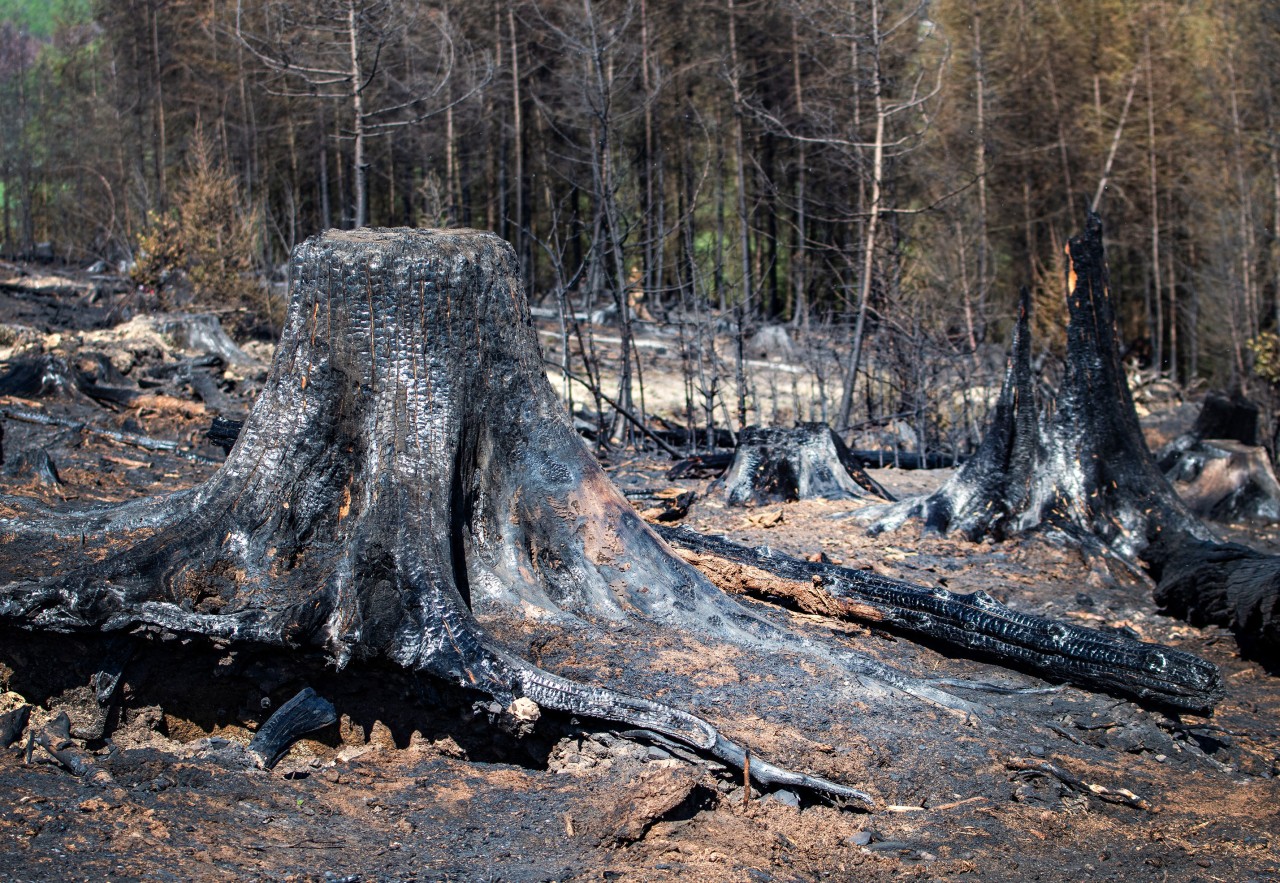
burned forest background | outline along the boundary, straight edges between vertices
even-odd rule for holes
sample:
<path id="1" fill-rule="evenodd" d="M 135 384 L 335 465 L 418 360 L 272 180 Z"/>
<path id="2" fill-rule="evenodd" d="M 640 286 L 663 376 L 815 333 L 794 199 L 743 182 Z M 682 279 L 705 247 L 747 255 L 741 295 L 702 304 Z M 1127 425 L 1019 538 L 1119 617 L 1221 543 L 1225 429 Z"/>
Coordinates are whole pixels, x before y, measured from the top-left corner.
<path id="1" fill-rule="evenodd" d="M 1273 410 L 1280 376 L 1280 62 L 1280 12 L 1273 5 L 1225 0 L 1061 0 L 1044 4 L 1020 0 L 698 0 L 678 4 L 636 0 L 491 0 L 465 4 L 376 0 L 8 0 L 0 5 L 0 252 L 12 259 L 64 261 L 130 275 L 140 310 L 199 305 L 244 335 L 275 339 L 283 315 L 287 254 L 308 236 L 332 226 L 468 226 L 495 231 L 514 245 L 536 314 L 559 328 L 542 339 L 552 377 L 595 439 L 660 441 L 690 453 L 748 425 L 824 420 L 840 432 L 875 430 L 867 445 L 922 454 L 971 452 L 999 388 L 1020 285 L 1031 286 L 1037 367 L 1052 385 L 1065 342 L 1064 244 L 1088 208 L 1104 212 L 1120 332 L 1137 396 L 1174 398 L 1200 387 L 1241 389 Z M 660 420 L 637 354 L 641 346 L 661 346 L 681 360 L 678 406 Z M 786 372 L 757 370 L 761 362 L 785 363 Z"/>

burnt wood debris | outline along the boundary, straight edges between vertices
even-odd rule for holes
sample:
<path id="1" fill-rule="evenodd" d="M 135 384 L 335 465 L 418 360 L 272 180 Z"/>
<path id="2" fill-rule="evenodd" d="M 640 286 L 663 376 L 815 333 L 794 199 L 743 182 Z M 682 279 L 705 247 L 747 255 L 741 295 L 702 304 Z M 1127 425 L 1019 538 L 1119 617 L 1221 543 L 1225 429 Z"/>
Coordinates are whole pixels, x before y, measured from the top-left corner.
<path id="1" fill-rule="evenodd" d="M 873 533 L 895 529 L 916 518 L 927 532 L 959 532 L 973 541 L 1039 531 L 1104 549 L 1145 570 L 1155 582 L 1155 600 L 1169 611 L 1198 625 L 1213 623 L 1231 628 L 1243 650 L 1262 660 L 1274 661 L 1280 648 L 1280 559 L 1234 543 L 1222 543 L 1179 497 L 1144 441 L 1121 359 L 1100 217 L 1090 212 L 1083 232 L 1069 241 L 1066 287 L 1069 318 L 1064 372 L 1053 402 L 1040 406 L 1032 372 L 1028 293 L 1022 294 L 1002 389 L 980 449 L 935 493 L 867 511 Z M 1247 431 L 1248 413 L 1221 414 L 1222 402 L 1209 406 L 1202 432 Z M 1191 448 L 1196 439 L 1183 439 L 1173 447 Z"/>
<path id="2" fill-rule="evenodd" d="M 964 595 L 828 565 L 815 565 L 683 531 L 653 531 L 618 492 L 577 435 L 547 379 L 512 249 L 493 234 L 462 230 L 357 230 L 316 235 L 294 250 L 289 315 L 264 387 L 222 467 L 202 485 L 166 496 L 66 512 L 7 497 L 12 516 L 0 523 L 0 624 L 69 633 L 137 633 L 324 652 L 339 669 L 356 660 L 381 660 L 489 695 L 511 717 L 526 721 L 545 708 L 628 725 L 686 745 L 743 769 L 761 786 L 798 788 L 849 805 L 868 805 L 870 798 L 849 786 L 773 766 L 698 717 L 656 701 L 567 680 L 518 657 L 492 637 L 480 620 L 535 610 L 591 634 L 584 622 L 619 623 L 633 618 L 736 644 L 758 654 L 786 651 L 829 659 L 853 674 L 955 709 L 974 707 L 948 690 L 991 685 L 917 678 L 778 624 L 778 620 L 731 597 L 726 590 L 863 621 L 1042 674 L 1177 710 L 1208 712 L 1223 693 L 1218 668 L 1183 651 L 1017 613 L 980 592 Z M 285 739 L 333 713 L 308 695 L 257 750 L 269 764 Z"/>

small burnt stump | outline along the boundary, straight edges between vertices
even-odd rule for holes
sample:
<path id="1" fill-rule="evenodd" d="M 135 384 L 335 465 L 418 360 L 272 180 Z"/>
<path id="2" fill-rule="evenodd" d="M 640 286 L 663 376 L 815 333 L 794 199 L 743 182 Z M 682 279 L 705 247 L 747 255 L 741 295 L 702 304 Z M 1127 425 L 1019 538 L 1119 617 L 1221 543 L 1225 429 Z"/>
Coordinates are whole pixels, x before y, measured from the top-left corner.
<path id="1" fill-rule="evenodd" d="M 732 463 L 721 481 L 728 504 L 732 506 L 764 505 L 777 502 L 792 502 L 803 499 L 854 499 L 870 497 L 892 502 L 893 496 L 870 477 L 844 443 L 825 422 L 798 423 L 794 429 L 749 427 L 742 430 Z"/>

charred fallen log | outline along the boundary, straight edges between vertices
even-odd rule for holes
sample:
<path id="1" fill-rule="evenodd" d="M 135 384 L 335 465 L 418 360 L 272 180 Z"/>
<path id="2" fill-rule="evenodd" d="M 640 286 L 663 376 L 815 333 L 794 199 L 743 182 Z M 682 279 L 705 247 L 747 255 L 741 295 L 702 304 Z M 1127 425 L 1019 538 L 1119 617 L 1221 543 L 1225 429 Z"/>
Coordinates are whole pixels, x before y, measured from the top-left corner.
<path id="1" fill-rule="evenodd" d="M 1280 657 L 1280 557 L 1265 554 L 1236 543 L 1224 543 L 1179 537 L 1158 549 L 1160 555 L 1152 555 L 1151 573 L 1158 581 L 1155 591 L 1156 602 L 1196 625 L 1215 624 L 1231 628 L 1244 654 L 1275 666 Z"/>
<path id="2" fill-rule="evenodd" d="M 733 459 L 723 479 L 723 486 L 726 502 L 732 506 L 761 505 L 815 498 L 834 499 L 876 498 L 893 501 L 892 495 L 871 478 L 826 423 L 798 423 L 795 429 L 748 427 L 741 431 Z"/>
<path id="3" fill-rule="evenodd" d="M 927 452 L 922 455 L 918 452 L 887 449 L 865 449 L 855 448 L 850 450 L 855 459 L 865 468 L 881 468 L 892 467 L 906 470 L 925 469 L 940 469 L 960 466 L 966 458 L 957 454 L 948 454 L 937 452 Z"/>
<path id="4" fill-rule="evenodd" d="M 920 469 L 937 469 L 957 466 L 964 462 L 963 458 L 937 453 L 928 453 L 923 456 L 915 452 L 887 450 L 848 449 L 854 460 L 862 469 L 891 467 L 909 470 Z M 694 455 L 680 459 L 668 470 L 667 477 L 672 480 L 683 479 L 697 479 L 717 477 L 725 473 L 734 459 L 734 453 L 709 453 Z"/>
<path id="5" fill-rule="evenodd" d="M 667 478 L 672 480 L 685 479 L 701 479 L 720 476 L 727 470 L 734 458 L 734 453 L 712 453 L 696 455 L 684 458 L 676 462 L 667 472 Z"/>
<path id="6" fill-rule="evenodd" d="M 978 456 L 935 495 L 920 501 L 909 501 L 879 513 L 871 531 L 896 528 L 908 517 L 924 518 L 926 528 L 963 531 L 972 540 L 988 534 L 997 538 L 1046 526 L 1089 542 L 1099 542 L 1129 562 L 1144 565 L 1158 582 L 1155 599 L 1176 615 L 1231 627 L 1242 645 L 1256 655 L 1271 656 L 1280 650 L 1280 561 L 1218 540 L 1177 495 L 1144 442 L 1121 360 L 1100 219 L 1090 213 L 1083 233 L 1068 242 L 1067 300 L 1069 319 L 1064 374 L 1052 407 L 1041 413 L 1032 404 L 1025 294 L 1001 398 Z"/>
<path id="7" fill-rule="evenodd" d="M 811 613 L 869 624 L 941 646 L 962 650 L 1046 677 L 1133 698 L 1158 707 L 1204 713 L 1221 697 L 1217 667 L 1187 653 L 1163 646 L 1136 642 L 1116 631 L 1098 631 L 1014 611 L 982 591 L 966 594 L 919 586 L 866 571 L 797 559 L 766 550 L 748 549 L 722 539 L 703 536 L 682 528 L 655 526 L 658 533 L 688 561 L 708 575 L 716 585 L 729 592 L 748 595 Z"/>
<path id="8" fill-rule="evenodd" d="M 71 632 L 149 631 L 289 648 L 320 648 L 340 667 L 355 659 L 382 659 L 488 694 L 515 717 L 539 706 L 647 729 L 743 768 L 761 785 L 803 788 L 865 805 L 867 796 L 844 785 L 774 767 L 723 736 L 708 722 L 667 705 L 558 677 L 511 653 L 489 634 L 475 615 L 539 610 L 569 622 L 585 617 L 617 622 L 634 616 L 768 653 L 785 650 L 812 655 L 943 705 L 971 707 L 938 687 L 843 650 L 821 648 L 729 597 L 671 551 L 634 512 L 576 436 L 545 375 L 511 248 L 494 236 L 473 231 L 332 231 L 300 245 L 293 256 L 291 305 L 269 378 L 222 469 L 202 485 L 178 494 L 91 511 L 6 519 L 0 526 L 0 620 L 27 628 Z M 1216 671 L 1176 660 L 1150 676 L 1168 684 L 1151 692 L 1182 708 L 1205 709 L 1217 697 Z M 1009 627 L 998 617 L 972 623 L 997 645 Z"/>
<path id="9" fill-rule="evenodd" d="M 21 422 L 39 425 L 61 427 L 72 431 L 110 440 L 122 444 L 155 451 L 163 451 L 193 462 L 213 465 L 216 461 L 188 449 L 178 442 L 164 439 L 158 439 L 136 433 L 100 428 L 85 422 L 12 407 L 2 407 L 0 411 L 0 417 Z"/>
<path id="10" fill-rule="evenodd" d="M 216 416 L 205 434 L 206 439 L 212 444 L 229 453 L 234 445 L 244 425 L 244 421 Z"/>
<path id="11" fill-rule="evenodd" d="M 58 398 L 84 401 L 88 399 L 107 404 L 124 404 L 140 395 L 139 390 L 118 372 L 105 357 L 97 353 L 85 353 L 80 358 L 81 365 L 73 366 L 59 356 L 48 354 L 25 357 L 14 360 L 0 376 L 0 395 L 31 399 Z"/>

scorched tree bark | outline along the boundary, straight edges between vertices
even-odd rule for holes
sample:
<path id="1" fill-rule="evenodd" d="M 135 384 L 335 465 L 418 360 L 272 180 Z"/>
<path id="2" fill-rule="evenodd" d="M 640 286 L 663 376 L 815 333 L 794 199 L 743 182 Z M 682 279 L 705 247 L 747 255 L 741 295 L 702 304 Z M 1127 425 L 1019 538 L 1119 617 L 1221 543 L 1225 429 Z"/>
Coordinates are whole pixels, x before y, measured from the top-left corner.
<path id="1" fill-rule="evenodd" d="M 487 693 L 511 709 L 540 706 L 652 730 L 749 770 L 761 786 L 798 786 L 859 803 L 869 801 L 860 791 L 759 761 L 697 717 L 658 703 L 557 677 L 508 652 L 486 632 L 472 611 L 541 609 L 567 623 L 640 617 L 766 652 L 792 650 L 822 657 L 941 704 L 966 705 L 931 682 L 915 679 L 835 647 L 823 648 L 732 600 L 670 550 L 634 513 L 575 434 L 542 369 L 539 348 L 510 247 L 493 235 L 473 231 L 330 231 L 297 247 L 292 264 L 293 288 L 287 322 L 268 380 L 223 467 L 204 484 L 171 496 L 87 511 L 8 519 L 2 524 L 0 620 L 38 630 L 109 631 L 142 628 L 236 642 L 324 649 L 339 667 L 354 659 L 381 658 Z M 1180 708 L 1209 709 L 1221 691 L 1215 667 L 1179 651 L 1036 619 L 1030 635 L 994 601 L 875 579 L 876 617 L 937 638 L 963 648 L 976 631 L 986 636 L 988 650 L 1027 644 L 1105 667 L 1121 692 Z M 868 606 L 847 601 L 858 585 L 836 572 L 800 575 L 820 595 L 830 584 L 836 614 L 866 615 Z M 699 565 L 712 567 L 738 546 L 704 548 Z"/>

